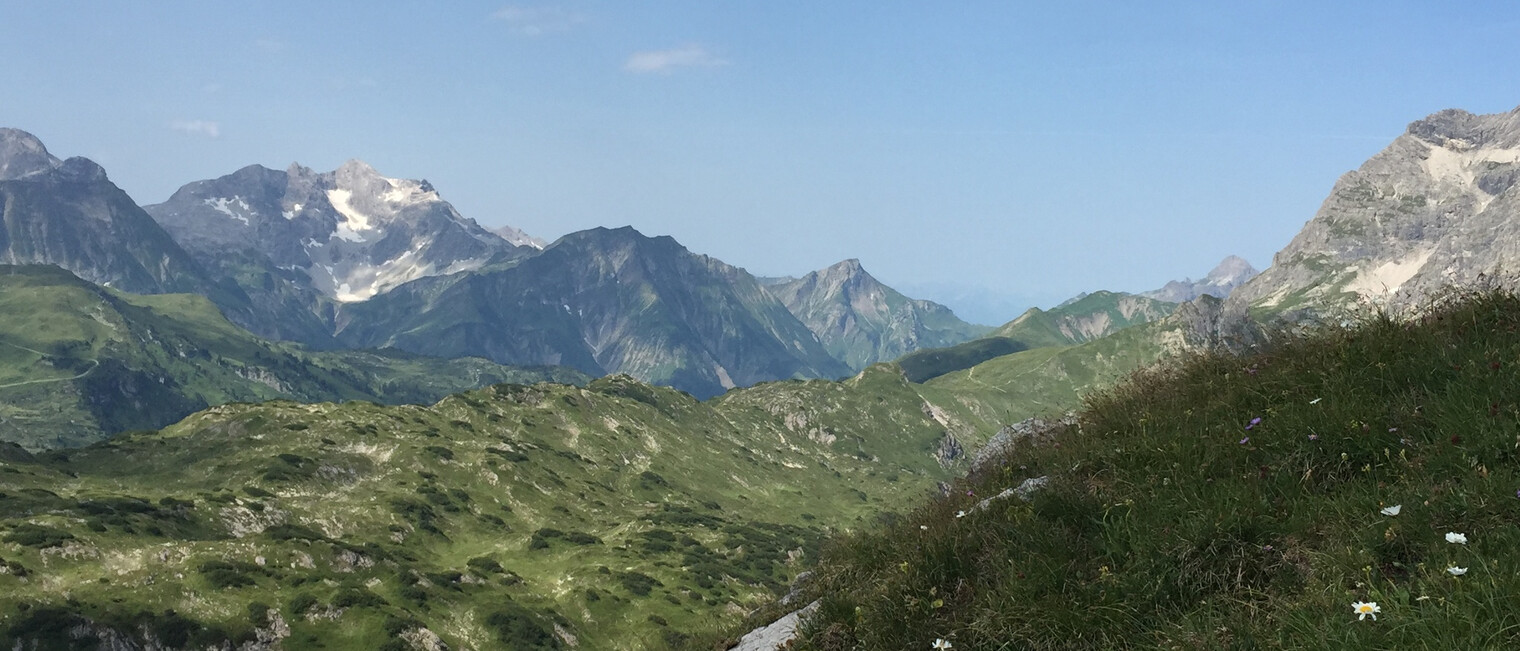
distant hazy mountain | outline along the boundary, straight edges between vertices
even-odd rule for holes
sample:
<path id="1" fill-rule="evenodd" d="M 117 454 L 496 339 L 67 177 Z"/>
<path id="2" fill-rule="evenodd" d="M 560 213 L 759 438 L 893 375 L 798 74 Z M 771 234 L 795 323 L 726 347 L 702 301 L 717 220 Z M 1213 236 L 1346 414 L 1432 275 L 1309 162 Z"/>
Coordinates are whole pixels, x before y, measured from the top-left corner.
<path id="1" fill-rule="evenodd" d="M 105 170 L 88 159 L 77 157 L 61 161 L 51 155 L 37 138 L 20 130 L 0 128 L 0 264 L 56 264 L 90 281 L 138 293 L 192 292 L 210 295 L 216 292 L 202 268 L 147 214 L 107 178 Z"/>
<path id="2" fill-rule="evenodd" d="M 669 237 L 649 238 L 628 227 L 616 229 L 598 228 L 567 235 L 537 254 L 518 263 L 468 274 L 422 279 L 343 309 L 338 337 L 346 346 L 389 346 L 439 356 L 478 355 L 503 363 L 566 365 L 594 375 L 625 373 L 703 396 L 715 395 L 731 387 L 784 378 L 838 377 L 849 373 L 849 367 L 830 356 L 816 336 L 746 272 L 704 255 L 693 254 Z"/>
<path id="3" fill-rule="evenodd" d="M 1232 254 L 1222 261 L 1201 280 L 1194 281 L 1190 279 L 1179 281 L 1171 281 L 1161 288 L 1154 290 L 1140 293 L 1139 296 L 1175 303 L 1188 301 L 1205 294 L 1224 299 L 1237 287 L 1259 274 L 1246 260 Z"/>
<path id="4" fill-rule="evenodd" d="M 1520 268 L 1520 149 L 1520 111 L 1480 116 L 1458 110 L 1445 110 L 1415 122 L 1387 148 L 1338 180 L 1324 204 L 1293 240 L 1275 255 L 1272 266 L 1231 294 L 1226 304 L 1237 311 L 1247 306 L 1271 310 L 1341 305 L 1359 298 L 1403 293 L 1416 299 L 1449 284 L 1469 284 L 1484 276 L 1514 284 L 1514 272 Z"/>
<path id="5" fill-rule="evenodd" d="M 507 225 L 491 231 L 515 246 L 524 247 L 528 247 L 541 250 L 547 246 L 548 242 L 540 238 L 532 236 L 513 226 Z"/>
<path id="6" fill-rule="evenodd" d="M 889 361 L 916 350 L 954 345 L 985 333 L 990 328 L 964 323 L 944 306 L 928 301 L 911 299 L 879 282 L 862 268 L 858 260 L 850 259 L 796 279 L 771 279 L 765 287 L 816 335 L 830 354 L 856 371 L 878 361 Z"/>

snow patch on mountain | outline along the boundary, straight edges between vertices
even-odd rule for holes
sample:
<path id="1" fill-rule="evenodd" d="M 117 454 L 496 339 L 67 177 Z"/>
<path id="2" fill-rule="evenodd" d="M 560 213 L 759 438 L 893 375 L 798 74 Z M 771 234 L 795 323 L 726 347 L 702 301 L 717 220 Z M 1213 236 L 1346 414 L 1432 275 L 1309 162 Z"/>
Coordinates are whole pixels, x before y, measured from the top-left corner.
<path id="1" fill-rule="evenodd" d="M 145 207 L 176 239 L 190 244 L 198 258 L 214 262 L 229 253 L 251 249 L 267 257 L 274 266 L 306 268 L 313 289 L 340 302 L 363 301 L 406 282 L 428 276 L 476 269 L 502 256 L 527 255 L 524 251 L 454 210 L 428 181 L 385 177 L 357 158 L 325 174 L 294 163 L 283 172 L 252 165 L 220 178 L 188 184 L 163 204 Z M 254 293 L 267 288 L 249 287 Z"/>
<path id="2" fill-rule="evenodd" d="M 240 209 L 245 213 L 251 213 L 252 209 L 241 197 L 235 196 L 231 199 L 225 198 L 220 198 L 206 199 L 204 203 L 217 211 L 233 219 L 238 220 L 245 224 L 250 224 L 249 218 L 245 215 L 234 212 L 230 207 L 235 201 Z"/>
<path id="3" fill-rule="evenodd" d="M 327 191 L 327 196 L 330 203 L 339 214 L 343 217 L 343 221 L 339 223 L 332 237 L 354 242 L 363 242 L 367 239 L 359 233 L 374 229 L 369 217 L 354 209 L 350 204 L 352 192 L 342 189 L 336 189 Z"/>
<path id="4" fill-rule="evenodd" d="M 404 179 L 385 178 L 383 179 L 390 187 L 382 197 L 385 201 L 393 204 L 408 205 L 439 201 L 439 196 L 429 183 Z"/>

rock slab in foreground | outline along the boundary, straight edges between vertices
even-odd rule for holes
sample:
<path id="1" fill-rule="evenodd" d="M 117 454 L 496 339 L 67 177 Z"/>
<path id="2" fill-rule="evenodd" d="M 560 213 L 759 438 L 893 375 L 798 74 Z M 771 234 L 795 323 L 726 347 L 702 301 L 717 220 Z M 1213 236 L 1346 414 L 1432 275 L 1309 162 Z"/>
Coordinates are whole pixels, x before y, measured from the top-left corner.
<path id="1" fill-rule="evenodd" d="M 809 616 L 819 608 L 819 602 L 815 601 L 801 609 L 790 613 L 767 626 L 753 630 L 742 637 L 737 646 L 731 647 L 728 651 L 776 651 L 795 638 L 797 629 L 803 617 Z"/>

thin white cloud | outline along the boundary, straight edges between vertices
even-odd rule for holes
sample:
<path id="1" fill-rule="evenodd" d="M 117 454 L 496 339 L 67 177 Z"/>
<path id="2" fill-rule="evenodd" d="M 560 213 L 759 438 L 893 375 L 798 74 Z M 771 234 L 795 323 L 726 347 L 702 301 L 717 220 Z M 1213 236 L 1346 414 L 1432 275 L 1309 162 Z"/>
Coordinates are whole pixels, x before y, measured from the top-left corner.
<path id="1" fill-rule="evenodd" d="M 630 72 L 643 74 L 652 73 L 669 73 L 676 68 L 703 67 L 711 68 L 726 65 L 730 62 L 711 53 L 701 45 L 689 45 L 678 48 L 663 50 L 637 52 L 629 56 L 623 68 Z"/>
<path id="2" fill-rule="evenodd" d="M 539 36 L 547 33 L 567 31 L 586 20 L 585 14 L 555 6 L 533 6 L 509 5 L 492 13 L 490 18 L 507 23 L 512 32 L 526 36 Z"/>
<path id="3" fill-rule="evenodd" d="M 174 130 L 192 135 L 215 139 L 220 137 L 220 126 L 218 122 L 201 120 L 177 120 L 170 123 L 169 127 Z"/>

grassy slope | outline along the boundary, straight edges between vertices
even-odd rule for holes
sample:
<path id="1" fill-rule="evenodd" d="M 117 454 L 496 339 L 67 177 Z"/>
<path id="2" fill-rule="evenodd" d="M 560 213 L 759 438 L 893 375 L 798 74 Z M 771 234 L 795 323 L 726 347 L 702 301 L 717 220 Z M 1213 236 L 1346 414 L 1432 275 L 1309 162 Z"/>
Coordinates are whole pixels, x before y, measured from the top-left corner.
<path id="1" fill-rule="evenodd" d="M 204 297 L 178 294 L 143 296 L 117 292 L 87 283 L 54 266 L 0 266 L 0 433 L 0 438 L 33 449 L 82 445 L 124 430 L 162 427 L 200 408 L 228 402 L 291 398 L 310 401 L 352 399 L 431 402 L 453 392 L 501 381 L 584 381 L 585 377 L 570 371 L 502 367 L 479 359 L 440 360 L 408 355 L 359 351 L 308 352 L 295 346 L 262 340 L 228 322 Z"/>
<path id="2" fill-rule="evenodd" d="M 0 574 L 0 646 L 11 646 L 6 636 L 49 639 L 77 627 L 79 615 L 122 631 L 137 625 L 182 632 L 187 642 L 252 635 L 249 611 L 276 610 L 292 629 L 291 647 L 378 648 L 391 632 L 426 626 L 453 646 L 547 648 L 562 644 L 556 625 L 585 649 L 659 648 L 684 643 L 686 634 L 733 622 L 783 589 L 830 527 L 859 528 L 885 509 L 919 500 L 932 483 L 952 476 L 933 456 L 948 429 L 972 432 L 958 404 L 927 410 L 917 387 L 883 364 L 844 382 L 798 381 L 768 384 L 703 403 L 677 392 L 616 377 L 597 380 L 587 387 L 502 385 L 449 398 L 432 407 L 277 403 L 225 405 L 201 412 L 160 433 L 132 433 L 92 447 L 0 463 L 0 556 L 25 573 Z"/>
<path id="3" fill-rule="evenodd" d="M 1520 548 L 1520 475 L 1515 442 L 1520 439 L 1520 341 L 1520 299 L 1488 294 L 1409 325 L 1384 319 L 1287 342 L 1273 352 L 1249 358 L 1205 356 L 1143 375 L 1089 400 L 1078 429 L 1060 434 L 1057 445 L 1022 449 L 899 522 L 839 540 L 825 555 L 810 595 L 823 598 L 822 616 L 808 627 L 803 649 L 927 648 L 938 637 L 967 649 L 1062 648 L 1496 648 L 1516 646 L 1520 620 L 1510 604 L 1520 588 L 1513 550 Z M 1008 499 L 959 519 L 954 514 L 1029 477 L 1050 475 L 1053 483 L 1029 503 Z M 1357 621 L 1350 607 L 1354 601 L 1376 601 L 1382 610 L 1378 620 Z M 1446 532 L 1466 533 L 1467 545 L 1446 543 Z M 1392 504 L 1403 506 L 1397 517 L 1379 513 Z M 1446 573 L 1452 566 L 1468 568 L 1464 577 Z"/>
<path id="4" fill-rule="evenodd" d="M 1100 290 L 1074 302 L 1047 311 L 1034 308 L 984 337 L 946 348 L 917 351 L 897 360 L 912 381 L 923 382 L 1025 350 L 1079 345 L 1102 340 L 1115 333 L 1164 317 L 1175 309 L 1176 304 Z M 1017 367 L 1025 362 L 1010 362 Z"/>
<path id="5" fill-rule="evenodd" d="M 1079 406 L 1082 396 L 1094 390 L 1106 388 L 1125 376 L 1162 358 L 1166 351 L 1161 342 L 1169 324 L 1153 322 L 1124 329 L 1109 336 L 1076 346 L 1056 346 L 1037 348 L 995 358 L 966 369 L 933 378 L 923 385 L 931 394 L 966 396 L 969 408 L 979 413 L 982 420 L 1008 422 L 1031 416 L 1056 415 Z"/>

